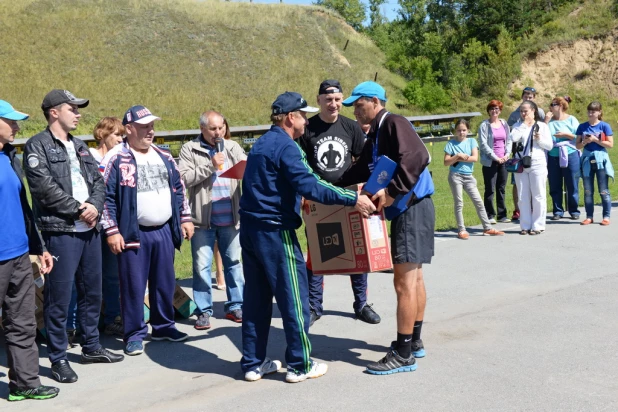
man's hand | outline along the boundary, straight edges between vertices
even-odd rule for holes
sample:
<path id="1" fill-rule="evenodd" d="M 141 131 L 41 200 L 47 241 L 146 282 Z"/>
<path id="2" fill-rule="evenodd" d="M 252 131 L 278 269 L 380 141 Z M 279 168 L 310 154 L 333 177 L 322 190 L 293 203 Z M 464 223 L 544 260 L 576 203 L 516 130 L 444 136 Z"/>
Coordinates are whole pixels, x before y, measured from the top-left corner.
<path id="1" fill-rule="evenodd" d="M 125 246 L 124 240 L 121 234 L 118 234 L 120 233 L 109 236 L 107 239 L 108 246 L 109 246 L 112 253 L 117 254 L 121 253 L 124 250 Z"/>
<path id="2" fill-rule="evenodd" d="M 184 238 L 188 240 L 190 240 L 194 234 L 195 229 L 193 223 L 189 222 L 187 222 L 181 224 L 182 233 Z"/>
<path id="3" fill-rule="evenodd" d="M 43 252 L 43 254 L 39 256 L 38 257 L 41 265 L 40 272 L 43 276 L 44 275 L 48 273 L 52 270 L 53 266 L 53 258 L 49 252 Z"/>
<path id="4" fill-rule="evenodd" d="M 377 208 L 376 210 L 379 212 L 385 207 L 387 207 L 391 206 L 394 201 L 394 198 L 393 198 L 387 193 L 385 189 L 380 189 L 376 194 L 371 197 L 372 202 L 378 201 Z"/>
<path id="5" fill-rule="evenodd" d="M 212 162 L 216 170 L 221 170 L 225 163 L 225 156 L 223 152 L 219 152 L 212 156 Z"/>
<path id="6" fill-rule="evenodd" d="M 355 204 L 355 209 L 360 212 L 364 216 L 362 217 L 367 217 L 376 210 L 376 208 L 372 201 L 369 198 L 369 197 L 363 194 L 358 196 L 356 206 Z"/>
<path id="7" fill-rule="evenodd" d="M 98 212 L 96 208 L 92 204 L 84 202 L 79 208 L 79 209 L 84 211 L 79 215 L 79 219 L 85 222 L 90 226 L 94 226 L 93 222 L 95 223 L 98 216 Z"/>

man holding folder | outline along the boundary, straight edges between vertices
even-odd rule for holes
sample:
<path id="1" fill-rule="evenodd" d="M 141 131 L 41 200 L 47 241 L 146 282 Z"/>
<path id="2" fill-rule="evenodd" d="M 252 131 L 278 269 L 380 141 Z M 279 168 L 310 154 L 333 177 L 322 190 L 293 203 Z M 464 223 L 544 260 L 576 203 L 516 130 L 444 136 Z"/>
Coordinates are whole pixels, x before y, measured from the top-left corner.
<path id="1" fill-rule="evenodd" d="M 343 101 L 343 106 L 354 106 L 354 114 L 360 123 L 371 125 L 361 158 L 342 177 L 340 184 L 347 185 L 366 181 L 381 157 L 385 155 L 398 165 L 388 185 L 374 194 L 373 200 L 379 200 L 379 208 L 386 207 L 386 217 L 392 220 L 391 233 L 391 253 L 394 265 L 394 283 L 397 296 L 397 340 L 391 344 L 391 349 L 383 359 L 367 366 L 367 373 L 382 375 L 416 370 L 415 357 L 425 357 L 425 352 L 420 336 L 426 301 L 426 295 L 421 265 L 430 263 L 434 253 L 434 239 L 435 213 L 432 199 L 433 185 L 427 167 L 431 158 L 424 144 L 408 120 L 401 116 L 385 111 L 386 91 L 376 82 L 363 82 L 356 87 L 349 98 Z"/>

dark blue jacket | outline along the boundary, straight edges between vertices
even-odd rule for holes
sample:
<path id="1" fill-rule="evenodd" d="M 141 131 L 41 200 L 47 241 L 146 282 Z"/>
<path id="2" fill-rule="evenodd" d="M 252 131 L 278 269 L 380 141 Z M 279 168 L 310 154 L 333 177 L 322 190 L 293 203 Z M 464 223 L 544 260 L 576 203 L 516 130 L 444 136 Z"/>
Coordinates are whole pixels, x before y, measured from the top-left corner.
<path id="1" fill-rule="evenodd" d="M 253 146 L 248 156 L 246 168 L 242 184 L 242 196 L 240 202 L 241 227 L 244 222 L 260 224 L 285 229 L 296 229 L 301 226 L 300 205 L 301 195 L 307 199 L 328 205 L 336 204 L 350 206 L 355 206 L 357 199 L 357 192 L 334 186 L 318 177 L 307 164 L 305 154 L 301 149 L 283 129 L 273 125 Z"/>
<path id="2" fill-rule="evenodd" d="M 104 172 L 103 176 L 106 187 L 106 198 L 101 223 L 107 236 L 119 233 L 123 236 L 126 249 L 140 248 L 139 227 L 137 217 L 137 162 L 126 141 L 110 150 L 99 166 Z M 172 194 L 172 217 L 170 222 L 174 246 L 179 250 L 183 240 L 181 224 L 187 222 L 191 223 L 191 214 L 185 194 L 185 188 L 176 164 L 171 154 L 153 145 L 151 147 L 160 155 L 167 169 L 169 178 L 169 187 Z"/>

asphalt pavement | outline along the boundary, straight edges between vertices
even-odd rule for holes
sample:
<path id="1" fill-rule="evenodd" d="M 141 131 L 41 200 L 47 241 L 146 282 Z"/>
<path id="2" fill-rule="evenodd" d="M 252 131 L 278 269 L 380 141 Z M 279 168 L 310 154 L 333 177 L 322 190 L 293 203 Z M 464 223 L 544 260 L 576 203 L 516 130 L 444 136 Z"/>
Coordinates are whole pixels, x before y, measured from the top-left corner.
<path id="1" fill-rule="evenodd" d="M 43 341 L 40 346 L 40 370 L 43 384 L 60 385 L 60 395 L 52 400 L 8 403 L 6 357 L 3 336 L 0 341 L 0 410 L 5 411 L 122 411 L 129 410 L 174 411 L 271 411 L 275 410 L 368 411 L 618 411 L 618 293 L 618 221 L 605 228 L 596 223 L 585 227 L 567 218 L 556 222 L 548 221 L 546 232 L 538 236 L 521 236 L 515 223 L 496 225 L 507 232 L 504 237 L 484 237 L 479 227 L 470 229 L 470 240 L 457 240 L 455 232 L 436 232 L 436 253 L 433 264 L 424 267 L 428 298 L 423 334 L 427 357 L 418 360 L 418 371 L 378 377 L 364 373 L 366 363 L 381 358 L 396 335 L 395 296 L 390 273 L 369 274 L 369 300 L 383 319 L 379 325 L 369 325 L 355 319 L 352 308 L 353 296 L 347 276 L 330 276 L 325 279 L 325 315 L 309 330 L 314 358 L 330 364 L 326 376 L 296 384 L 286 384 L 284 369 L 257 382 L 245 382 L 239 366 L 242 325 L 224 319 L 225 292 L 215 290 L 215 312 L 211 330 L 199 332 L 192 328 L 194 319 L 178 319 L 178 328 L 192 337 L 183 343 L 145 341 L 145 353 L 116 364 L 79 365 L 80 347 L 70 350 L 69 358 L 80 380 L 73 384 L 58 384 L 48 377 L 51 371 Z M 275 309 L 267 356 L 284 361 L 285 343 L 281 320 Z M 105 347 L 122 352 L 122 341 L 106 336 L 101 339 Z M 190 289 L 190 279 L 182 284 Z"/>

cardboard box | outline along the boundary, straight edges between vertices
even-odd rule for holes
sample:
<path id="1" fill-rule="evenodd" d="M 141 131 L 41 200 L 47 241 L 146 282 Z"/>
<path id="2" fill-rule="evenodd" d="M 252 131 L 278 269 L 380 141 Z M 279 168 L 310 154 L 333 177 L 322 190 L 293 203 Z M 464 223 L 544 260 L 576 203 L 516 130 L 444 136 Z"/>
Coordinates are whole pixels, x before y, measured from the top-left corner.
<path id="1" fill-rule="evenodd" d="M 150 319 L 150 312 L 149 305 L 150 307 L 149 298 L 149 290 L 148 285 L 147 285 L 144 297 L 144 323 L 148 323 Z"/>
<path id="2" fill-rule="evenodd" d="M 322 205 L 316 202 L 308 201 L 308 212 L 303 213 L 307 234 L 307 241 L 310 253 L 313 273 L 317 275 L 342 274 L 355 274 L 380 271 L 393 268 L 391 257 L 388 233 L 383 211 L 364 219 L 361 214 L 352 207 Z M 357 187 L 351 187 L 353 191 Z"/>
<path id="3" fill-rule="evenodd" d="M 35 297 L 35 317 L 36 321 L 37 329 L 43 337 L 46 337 L 46 331 L 44 319 L 44 315 L 43 300 L 36 296 Z"/>
<path id="4" fill-rule="evenodd" d="M 196 307 L 194 302 L 184 291 L 177 283 L 176 285 L 173 300 L 173 305 L 176 310 L 179 314 L 185 318 L 189 318 L 193 313 Z"/>
<path id="5" fill-rule="evenodd" d="M 44 283 L 45 285 L 44 276 L 40 272 L 40 264 L 35 256 L 30 256 L 31 260 L 33 277 L 35 286 L 35 293 L 38 298 L 42 301 L 44 300 L 44 294 L 43 296 L 44 288 Z"/>

